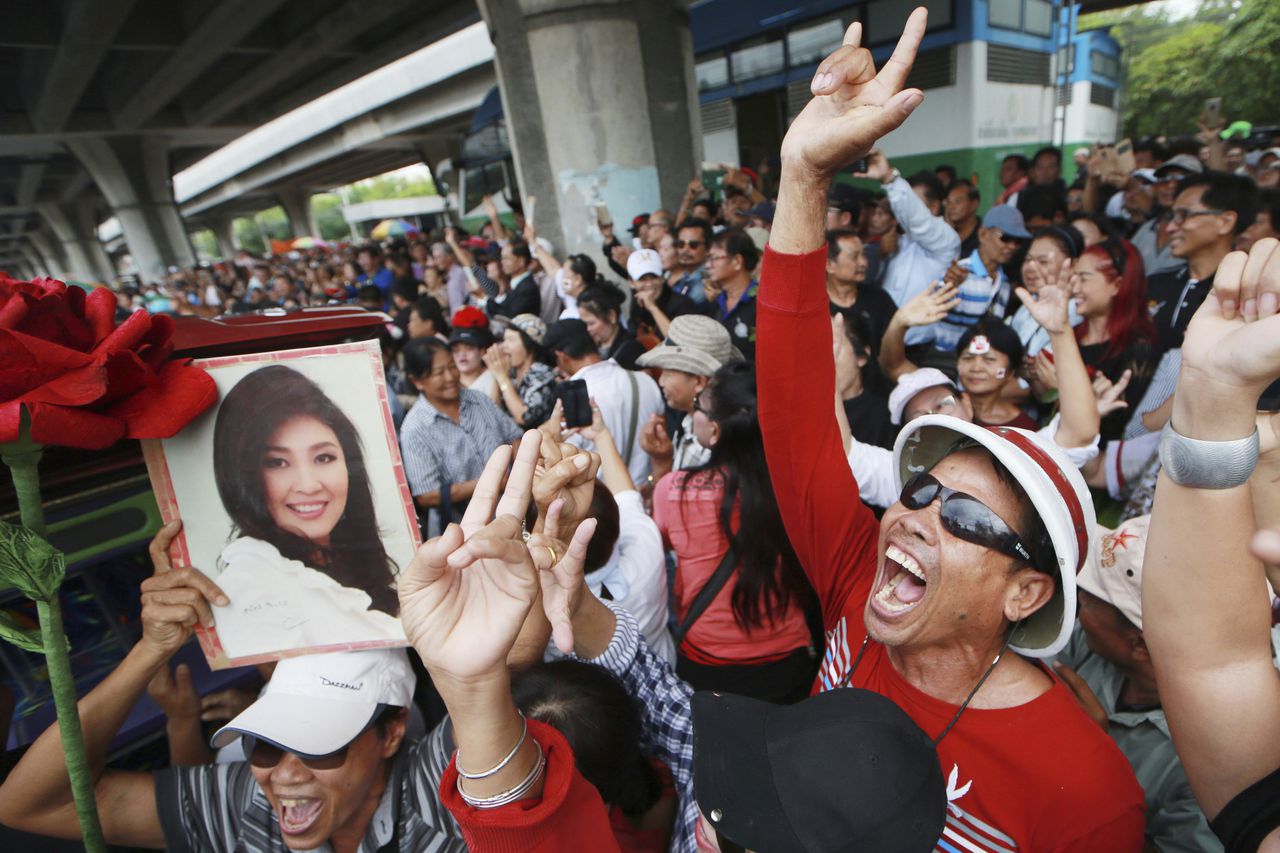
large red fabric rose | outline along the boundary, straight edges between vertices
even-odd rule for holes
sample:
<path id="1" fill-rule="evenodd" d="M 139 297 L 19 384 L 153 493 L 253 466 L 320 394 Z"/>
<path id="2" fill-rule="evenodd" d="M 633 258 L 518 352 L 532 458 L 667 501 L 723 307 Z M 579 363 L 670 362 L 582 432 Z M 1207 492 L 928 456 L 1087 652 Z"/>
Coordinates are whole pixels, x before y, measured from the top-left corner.
<path id="1" fill-rule="evenodd" d="M 165 315 L 149 315 L 141 309 L 115 326 L 116 297 L 108 288 L 98 288 L 87 294 L 81 288 L 46 278 L 18 282 L 0 271 L 0 443 L 18 440 L 23 407 L 29 414 L 33 442 L 87 449 L 102 449 L 122 438 L 169 438 L 217 400 L 215 382 L 203 370 L 189 365 L 189 360 L 171 360 L 173 320 Z"/>

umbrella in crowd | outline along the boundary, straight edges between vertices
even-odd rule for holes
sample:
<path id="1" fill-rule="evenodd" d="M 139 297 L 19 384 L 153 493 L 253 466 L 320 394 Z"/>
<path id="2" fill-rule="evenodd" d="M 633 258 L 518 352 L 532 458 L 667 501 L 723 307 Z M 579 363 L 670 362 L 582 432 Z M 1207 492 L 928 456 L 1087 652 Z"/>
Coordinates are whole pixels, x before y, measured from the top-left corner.
<path id="1" fill-rule="evenodd" d="M 420 234 L 420 230 L 412 223 L 403 219 L 390 219 L 379 222 L 372 230 L 370 236 L 374 239 L 380 241 L 396 237 L 408 237 Z"/>
<path id="2" fill-rule="evenodd" d="M 324 247 L 328 245 L 325 240 L 310 236 L 303 236 L 292 241 L 292 249 L 306 249 Z"/>

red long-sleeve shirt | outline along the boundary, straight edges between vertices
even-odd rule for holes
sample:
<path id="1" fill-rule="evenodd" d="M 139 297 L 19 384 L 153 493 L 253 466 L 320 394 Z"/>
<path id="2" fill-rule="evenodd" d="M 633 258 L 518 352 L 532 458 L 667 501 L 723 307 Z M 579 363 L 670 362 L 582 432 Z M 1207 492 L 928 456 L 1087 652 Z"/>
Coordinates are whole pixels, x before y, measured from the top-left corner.
<path id="1" fill-rule="evenodd" d="M 814 346 L 830 337 L 825 277 L 826 247 L 806 255 L 789 255 L 766 250 L 758 295 L 758 355 L 759 419 L 778 504 L 793 546 L 821 600 L 827 639 L 826 657 L 819 672 L 818 688 L 830 689 L 847 674 L 866 634 L 863 614 L 877 567 L 879 526 L 871 512 L 859 501 L 856 483 L 846 460 L 833 412 L 834 364 Z M 938 851 L 1138 851 L 1143 847 L 1144 797 L 1125 758 L 1111 740 L 1079 710 L 1071 693 L 1055 679 L 1052 689 L 1022 706 L 999 709 L 968 709 L 937 747 L 943 772 L 948 778 L 948 814 Z M 872 640 L 850 684 L 873 690 L 895 701 L 931 737 L 941 733 L 958 708 L 917 689 L 896 671 L 883 646 Z"/>
<path id="2" fill-rule="evenodd" d="M 570 850 L 597 851 L 615 853 L 619 851 L 603 802 L 595 788 L 575 769 L 572 751 L 562 735 L 552 727 L 534 720 L 528 720 L 529 733 L 542 747 L 546 756 L 545 780 L 541 799 L 522 801 L 496 809 L 480 810 L 468 806 L 457 791 L 456 755 L 445 771 L 440 782 L 440 798 L 458 822 L 470 850 L 474 853 L 559 853 Z"/>

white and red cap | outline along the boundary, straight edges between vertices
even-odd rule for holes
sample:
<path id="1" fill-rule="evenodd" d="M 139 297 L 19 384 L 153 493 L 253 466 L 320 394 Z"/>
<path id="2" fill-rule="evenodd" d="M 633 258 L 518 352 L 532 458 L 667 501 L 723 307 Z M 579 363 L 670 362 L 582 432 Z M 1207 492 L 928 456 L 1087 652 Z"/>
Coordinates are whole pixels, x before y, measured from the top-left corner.
<path id="1" fill-rule="evenodd" d="M 328 755 L 350 744 L 371 722 L 383 706 L 410 707 L 416 680 L 404 649 L 395 648 L 317 654 L 281 659 L 260 698 L 213 735 L 212 745 L 220 749 L 242 735 L 254 736 L 301 756 Z"/>
<path id="2" fill-rule="evenodd" d="M 1077 580 L 1080 588 L 1114 606 L 1138 629 L 1143 629 L 1141 595 L 1142 573 L 1150 516 L 1144 515 L 1125 520 L 1114 530 L 1100 529 L 1100 536 Z"/>
<path id="3" fill-rule="evenodd" d="M 1073 627 L 1076 610 L 1076 576 L 1090 552 L 1090 542 L 1095 537 L 1096 518 L 1089 490 L 1080 472 L 1051 441 L 1034 432 L 1008 427 L 983 427 L 951 416 L 934 414 L 915 418 L 901 431 L 894 445 L 894 473 L 897 490 L 915 474 L 927 472 L 950 453 L 977 446 L 987 449 L 1020 483 L 1049 534 L 1057 571 L 1054 594 L 1049 602 L 1022 622 L 1014 634 L 1009 647 L 1021 654 L 1037 657 L 1050 657 L 1065 647 Z"/>
<path id="4" fill-rule="evenodd" d="M 892 424 L 897 425 L 901 424 L 906 406 L 915 395 L 931 387 L 945 386 L 956 390 L 956 384 L 941 371 L 936 368 L 924 367 L 900 376 L 896 385 L 889 395 L 888 402 Z"/>

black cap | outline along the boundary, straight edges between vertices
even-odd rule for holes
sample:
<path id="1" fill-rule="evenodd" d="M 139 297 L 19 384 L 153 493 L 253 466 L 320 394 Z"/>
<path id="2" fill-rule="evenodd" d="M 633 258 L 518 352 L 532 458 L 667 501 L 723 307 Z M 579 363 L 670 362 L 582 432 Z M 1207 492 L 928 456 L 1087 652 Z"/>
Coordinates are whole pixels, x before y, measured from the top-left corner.
<path id="1" fill-rule="evenodd" d="M 725 838 L 749 850 L 768 851 L 915 853 L 932 849 L 943 833 L 947 804 L 946 787 L 933 741 L 894 702 L 869 690 L 846 688 L 823 693 L 786 707 L 737 696 L 700 691 L 691 698 L 694 729 L 694 790 L 700 810 Z"/>
<path id="2" fill-rule="evenodd" d="M 574 318 L 559 320 L 548 325 L 542 339 L 542 347 L 546 352 L 551 353 L 562 351 L 573 353 L 594 349 L 595 345 L 591 338 L 584 321 Z"/>
<path id="3" fill-rule="evenodd" d="M 828 206 L 857 215 L 860 211 L 862 204 L 862 195 L 854 186 L 844 183 L 836 182 L 831 185 L 828 196 Z"/>
<path id="4" fill-rule="evenodd" d="M 495 339 L 488 328 L 474 327 L 455 327 L 451 333 L 448 340 L 450 346 L 457 343 L 465 343 L 485 350 L 494 343 Z"/>

